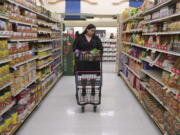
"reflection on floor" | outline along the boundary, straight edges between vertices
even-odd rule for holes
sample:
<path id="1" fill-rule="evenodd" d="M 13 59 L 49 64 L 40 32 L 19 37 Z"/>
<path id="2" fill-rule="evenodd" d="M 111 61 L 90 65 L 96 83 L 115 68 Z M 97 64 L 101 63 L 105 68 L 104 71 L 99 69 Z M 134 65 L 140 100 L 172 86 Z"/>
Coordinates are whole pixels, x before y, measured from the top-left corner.
<path id="1" fill-rule="evenodd" d="M 74 77 L 63 77 L 50 94 L 46 98 L 39 108 L 35 111 L 31 117 L 19 131 L 16 135 L 159 135 L 161 134 L 157 128 L 152 122 L 139 104 L 134 97 L 123 81 L 114 73 L 104 73 L 103 85 L 102 94 L 102 104 L 98 107 L 98 111 L 94 114 L 92 106 L 86 106 L 86 113 L 81 113 L 81 108 L 76 104 L 75 93 L 75 84 Z"/>

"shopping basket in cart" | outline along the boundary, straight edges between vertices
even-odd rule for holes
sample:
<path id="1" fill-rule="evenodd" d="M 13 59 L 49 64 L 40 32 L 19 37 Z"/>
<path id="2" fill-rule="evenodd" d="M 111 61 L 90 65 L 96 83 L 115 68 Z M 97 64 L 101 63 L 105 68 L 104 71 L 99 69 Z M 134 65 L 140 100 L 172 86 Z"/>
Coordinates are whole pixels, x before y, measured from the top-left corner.
<path id="1" fill-rule="evenodd" d="M 100 52 L 96 54 L 91 54 L 93 53 L 89 52 L 85 51 L 87 52 L 79 52 L 75 57 L 76 62 L 75 71 L 76 92 L 76 94 L 77 104 L 81 106 L 83 113 L 85 110 L 85 105 L 90 104 L 94 106 L 94 112 L 96 112 L 97 106 L 101 104 L 101 96 L 102 78 L 102 55 Z"/>

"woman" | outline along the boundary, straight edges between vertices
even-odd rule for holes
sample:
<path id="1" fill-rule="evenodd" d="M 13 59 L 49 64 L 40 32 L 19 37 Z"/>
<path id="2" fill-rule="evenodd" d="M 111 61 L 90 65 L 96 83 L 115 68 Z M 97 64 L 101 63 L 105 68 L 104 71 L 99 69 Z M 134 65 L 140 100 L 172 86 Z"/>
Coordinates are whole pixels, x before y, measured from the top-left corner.
<path id="1" fill-rule="evenodd" d="M 74 43 L 73 49 L 75 52 L 84 51 L 92 51 L 94 49 L 100 50 L 102 54 L 103 50 L 102 43 L 98 36 L 95 35 L 96 29 L 96 28 L 93 24 L 89 24 L 86 28 L 84 32 L 80 35 L 76 39 Z M 96 62 L 76 62 L 76 70 L 86 71 L 95 70 L 100 70 L 100 64 Z"/>

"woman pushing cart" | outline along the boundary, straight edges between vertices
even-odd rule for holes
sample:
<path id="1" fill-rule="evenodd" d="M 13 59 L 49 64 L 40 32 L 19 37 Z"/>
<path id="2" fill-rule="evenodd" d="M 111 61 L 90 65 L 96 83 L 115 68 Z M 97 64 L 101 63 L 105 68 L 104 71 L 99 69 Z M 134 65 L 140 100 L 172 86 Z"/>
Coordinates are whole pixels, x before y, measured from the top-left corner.
<path id="1" fill-rule="evenodd" d="M 77 102 L 82 108 L 82 112 L 86 111 L 85 110 L 85 105 L 90 104 L 94 106 L 94 111 L 96 112 L 97 105 L 101 104 L 101 97 L 102 77 L 102 57 L 103 49 L 101 40 L 95 35 L 96 27 L 92 24 L 90 24 L 81 35 L 77 37 L 74 43 L 75 61 L 75 72 L 76 92 L 76 96 Z"/>

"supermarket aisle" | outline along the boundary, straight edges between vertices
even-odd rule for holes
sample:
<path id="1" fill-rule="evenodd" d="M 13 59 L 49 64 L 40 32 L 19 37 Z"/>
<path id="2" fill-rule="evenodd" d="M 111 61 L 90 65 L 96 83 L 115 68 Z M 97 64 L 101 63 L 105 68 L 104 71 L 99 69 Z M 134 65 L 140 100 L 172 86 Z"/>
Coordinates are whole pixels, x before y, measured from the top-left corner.
<path id="1" fill-rule="evenodd" d="M 114 62 L 103 62 L 103 72 L 105 73 L 109 72 L 107 73 L 115 73 L 116 71 L 116 63 Z"/>
<path id="2" fill-rule="evenodd" d="M 63 77 L 62 79 L 44 101 L 40 107 L 20 130 L 16 135 L 160 135 L 159 130 L 154 125 L 148 117 L 124 83 L 115 73 L 104 73 L 104 80 L 103 95 L 102 104 L 99 109 L 97 113 L 94 113 L 91 106 L 86 109 L 86 113 L 81 113 L 80 108 L 76 103 L 75 96 L 75 90 L 74 77 Z"/>

